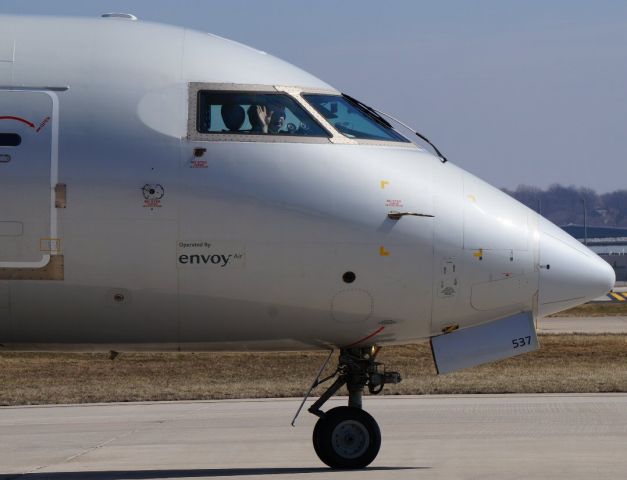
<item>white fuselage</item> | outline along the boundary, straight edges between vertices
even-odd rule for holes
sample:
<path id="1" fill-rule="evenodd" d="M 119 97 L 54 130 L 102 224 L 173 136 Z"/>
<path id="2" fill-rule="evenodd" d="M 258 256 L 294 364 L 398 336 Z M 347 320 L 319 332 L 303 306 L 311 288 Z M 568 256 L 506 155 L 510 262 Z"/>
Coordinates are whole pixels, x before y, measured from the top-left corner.
<path id="1" fill-rule="evenodd" d="M 467 327 L 528 310 L 540 316 L 584 302 L 608 290 L 614 282 L 612 269 L 586 248 L 529 209 L 479 179 L 409 143 L 353 141 L 324 123 L 332 138 L 318 142 L 204 138 L 193 133 L 191 84 L 214 88 L 265 88 L 287 93 L 308 109 L 300 92 L 337 92 L 327 84 L 288 64 L 254 49 L 209 34 L 121 19 L 57 19 L 0 17 L 0 133 L 19 134 L 20 146 L 0 146 L 0 190 L 0 343 L 7 348 L 300 349 L 368 343 L 403 343 L 434 336 L 451 327 Z M 387 217 L 391 210 L 428 214 L 433 217 L 404 216 L 398 221 Z M 344 273 L 353 272 L 355 281 L 345 282 Z"/>

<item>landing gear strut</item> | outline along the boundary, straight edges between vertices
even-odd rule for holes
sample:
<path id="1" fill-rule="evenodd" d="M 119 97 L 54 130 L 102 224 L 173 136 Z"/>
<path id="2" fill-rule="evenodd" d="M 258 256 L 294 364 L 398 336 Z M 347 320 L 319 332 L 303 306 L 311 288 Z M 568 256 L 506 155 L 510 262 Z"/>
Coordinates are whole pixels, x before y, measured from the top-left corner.
<path id="1" fill-rule="evenodd" d="M 398 383 L 402 380 L 397 372 L 379 372 L 380 363 L 374 361 L 379 350 L 377 347 L 341 349 L 337 369 L 332 375 L 323 379 L 316 378 L 312 388 L 335 377 L 335 381 L 307 411 L 319 417 L 313 432 L 313 444 L 318 457 L 331 468 L 342 469 L 357 469 L 366 467 L 376 458 L 381 444 L 381 435 L 379 427 L 374 418 L 362 409 L 362 395 L 365 387 L 372 394 L 380 393 L 386 383 Z M 337 392 L 345 384 L 349 394 L 348 406 L 336 407 L 324 413 L 321 409 L 322 405 Z"/>

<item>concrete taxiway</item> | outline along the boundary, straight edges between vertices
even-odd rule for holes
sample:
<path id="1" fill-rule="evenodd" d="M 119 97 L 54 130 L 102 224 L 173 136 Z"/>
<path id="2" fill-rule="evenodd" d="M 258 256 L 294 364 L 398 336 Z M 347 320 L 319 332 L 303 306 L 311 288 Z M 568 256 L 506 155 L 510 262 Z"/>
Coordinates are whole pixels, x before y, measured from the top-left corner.
<path id="1" fill-rule="evenodd" d="M 333 472 L 322 466 L 314 454 L 310 440 L 314 417 L 304 413 L 295 429 L 288 425 L 298 403 L 297 399 L 34 407 L 0 408 L 0 478 L 84 480 L 237 478 L 360 479 L 452 479 L 463 478 L 500 479 L 540 478 L 563 479 L 618 479 L 627 476 L 627 395 L 598 394 L 594 395 L 512 395 L 389 397 L 366 398 L 366 407 L 380 422 L 384 439 L 380 455 L 366 471 Z M 342 401 L 335 399 L 331 403 L 337 405 Z"/>
<path id="2" fill-rule="evenodd" d="M 605 333 L 622 334 L 627 334 L 627 316 L 608 316 L 606 317 L 551 317 L 539 319 L 537 325 L 539 333 L 576 333 L 599 334 Z"/>

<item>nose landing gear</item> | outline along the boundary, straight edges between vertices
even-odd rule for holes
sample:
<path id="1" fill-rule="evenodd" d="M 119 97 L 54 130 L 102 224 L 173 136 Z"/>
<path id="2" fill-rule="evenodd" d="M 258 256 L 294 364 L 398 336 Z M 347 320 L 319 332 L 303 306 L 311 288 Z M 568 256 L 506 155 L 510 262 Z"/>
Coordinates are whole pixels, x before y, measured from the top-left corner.
<path id="1" fill-rule="evenodd" d="M 317 377 L 313 384 L 312 388 L 337 376 L 333 383 L 307 411 L 319 417 L 313 432 L 313 446 L 320 460 L 332 468 L 339 469 L 357 469 L 366 467 L 377 457 L 381 443 L 381 432 L 374 418 L 362 409 L 362 395 L 365 387 L 372 394 L 379 394 L 386 383 L 398 383 L 402 380 L 398 372 L 379 372 L 381 364 L 375 361 L 379 349 L 374 347 L 363 348 L 341 349 L 338 366 L 334 374 L 321 380 Z M 336 407 L 324 413 L 321 409 L 322 405 L 337 392 L 343 385 L 347 386 L 349 394 L 348 406 Z"/>

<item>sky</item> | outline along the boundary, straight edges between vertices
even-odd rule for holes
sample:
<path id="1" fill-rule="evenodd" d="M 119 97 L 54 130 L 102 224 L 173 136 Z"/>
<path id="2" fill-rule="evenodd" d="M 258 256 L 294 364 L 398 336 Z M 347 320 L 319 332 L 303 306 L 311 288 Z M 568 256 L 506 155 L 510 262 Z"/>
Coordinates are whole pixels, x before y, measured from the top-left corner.
<path id="1" fill-rule="evenodd" d="M 278 1 L 142 0 L 112 1 L 90 0 L 0 0 L 0 13 L 85 16 L 94 17 L 107 12 L 133 12 L 139 19 L 167 23 L 210 32 L 254 46 L 299 66 L 349 94 L 404 121 L 428 137 L 454 163 L 498 187 L 514 188 L 521 183 L 545 188 L 554 183 L 590 187 L 601 193 L 627 188 L 627 2 L 607 0 L 589 1 L 572 0 L 516 1 L 492 0 L 392 1 L 356 0 Z"/>

